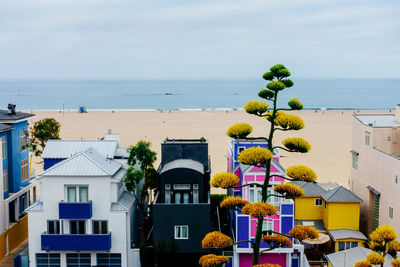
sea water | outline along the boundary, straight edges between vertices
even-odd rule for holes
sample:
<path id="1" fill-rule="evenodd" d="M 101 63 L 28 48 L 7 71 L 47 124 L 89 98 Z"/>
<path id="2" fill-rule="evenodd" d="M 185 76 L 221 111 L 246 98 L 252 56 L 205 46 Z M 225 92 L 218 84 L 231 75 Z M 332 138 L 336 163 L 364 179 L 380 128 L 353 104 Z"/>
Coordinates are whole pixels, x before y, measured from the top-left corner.
<path id="1" fill-rule="evenodd" d="M 138 110 L 145 109 L 241 109 L 246 102 L 252 99 L 258 99 L 257 94 L 261 88 L 265 88 L 266 82 L 261 79 L 255 80 L 248 79 L 226 80 L 145 80 L 123 81 L 0 81 L 0 109 L 5 109 L 8 103 L 16 104 L 18 110 L 76 110 L 81 106 L 85 106 L 87 110 L 118 109 Z M 393 109 L 400 101 L 400 79 L 294 79 L 295 85 L 280 92 L 278 105 L 283 108 L 291 97 L 298 97 L 307 109 Z"/>

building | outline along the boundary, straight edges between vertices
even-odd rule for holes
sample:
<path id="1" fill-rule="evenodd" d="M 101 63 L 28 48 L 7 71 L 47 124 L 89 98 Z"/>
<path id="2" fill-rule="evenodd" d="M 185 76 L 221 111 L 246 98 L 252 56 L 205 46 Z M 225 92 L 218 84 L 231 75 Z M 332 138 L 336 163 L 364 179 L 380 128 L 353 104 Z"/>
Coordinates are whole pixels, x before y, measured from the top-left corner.
<path id="1" fill-rule="evenodd" d="M 363 233 L 368 234 L 380 225 L 387 224 L 393 226 L 396 231 L 400 233 L 400 204 L 397 200 L 400 190 L 400 106 L 396 105 L 396 114 L 358 114 L 354 115 L 352 127 L 352 165 L 351 170 L 350 185 L 353 191 L 364 200 L 361 206 L 361 216 L 360 221 Z"/>
<path id="2" fill-rule="evenodd" d="M 28 226 L 24 211 L 31 203 L 36 201 L 37 188 L 36 187 L 36 179 L 32 178 L 30 174 L 29 162 L 28 131 L 28 119 L 35 115 L 15 111 L 15 105 L 9 104 L 9 110 L 0 110 L 0 148 L 1 152 L 0 161 L 0 175 L 2 179 L 0 179 L 0 187 L 2 191 L 0 195 L 0 211 L 1 215 L 0 226 L 0 260 L 4 258 L 8 253 L 12 251 L 28 238 Z"/>
<path id="3" fill-rule="evenodd" d="M 349 190 L 336 184 L 296 181 L 293 182 L 305 191 L 304 196 L 295 198 L 295 224 L 311 226 L 315 227 L 320 233 L 320 240 L 310 242 L 304 241 L 307 257 L 312 262 L 320 262 L 324 254 L 336 251 L 346 250 L 355 247 L 362 246 L 367 239 L 359 230 L 360 203 L 363 201 Z"/>
<path id="4" fill-rule="evenodd" d="M 47 161 L 46 170 L 39 176 L 41 189 L 40 201 L 31 206 L 27 210 L 29 218 L 29 258 L 31 267 L 58 266 L 62 267 L 69 266 L 140 266 L 138 243 L 140 224 L 136 215 L 137 203 L 135 196 L 125 191 L 124 179 L 128 167 L 124 158 L 116 158 L 118 141 L 100 140 L 91 141 L 87 140 L 75 141 L 62 140 L 49 142 L 43 153 Z M 69 155 L 64 151 L 68 147 Z"/>
<path id="5" fill-rule="evenodd" d="M 269 146 L 265 138 L 258 138 L 252 139 L 231 139 L 228 143 L 228 171 L 235 173 L 241 179 L 237 186 L 241 186 L 248 183 L 256 183 L 263 184 L 265 177 L 265 168 L 250 166 L 239 163 L 238 158 L 240 152 L 249 147 L 258 146 L 267 148 Z M 272 197 L 269 202 L 277 208 L 277 214 L 264 219 L 263 230 L 271 230 L 287 234 L 294 227 L 294 201 L 277 197 Z M 260 254 L 260 263 L 265 263 L 278 264 L 281 266 L 306 266 L 306 261 L 303 254 L 303 246 L 296 242 L 292 247 L 279 248 Z M 235 242 L 246 240 L 254 240 L 257 226 L 257 220 L 248 215 L 236 211 L 232 211 L 231 216 L 233 236 Z M 226 267 L 231 266 L 240 267 L 252 266 L 252 246 L 248 243 L 244 242 L 233 247 L 233 255 L 230 259 L 230 263 L 225 265 Z M 229 189 L 228 194 L 238 196 L 251 202 L 256 202 L 261 201 L 261 188 L 253 186 L 245 186 L 240 188 Z M 285 169 L 280 165 L 278 149 L 274 153 L 271 165 L 271 175 L 277 175 L 270 179 L 270 184 L 273 185 L 283 183 L 284 179 L 277 176 L 285 176 Z M 267 244 L 262 241 L 260 250 L 267 249 Z M 274 193 L 272 189 L 268 189 L 269 195 Z"/>
<path id="6" fill-rule="evenodd" d="M 208 141 L 200 139 L 189 139 L 183 140 L 165 139 L 161 145 L 161 163 L 158 169 L 159 176 L 158 185 L 159 189 L 152 208 L 153 213 L 153 238 L 157 253 L 156 266 L 198 266 L 198 259 L 208 251 L 201 247 L 201 242 L 205 235 L 211 231 L 210 204 L 210 161 L 208 151 Z"/>
<path id="7" fill-rule="evenodd" d="M 363 247 L 356 247 L 345 250 L 329 254 L 325 256 L 328 262 L 328 266 L 331 267 L 352 267 L 354 266 L 356 262 L 360 261 L 365 260 L 370 253 L 374 251 L 371 250 Z M 391 263 L 393 259 L 390 255 L 386 255 L 385 257 L 385 261 L 383 265 L 385 267 L 391 267 L 392 265 Z"/>

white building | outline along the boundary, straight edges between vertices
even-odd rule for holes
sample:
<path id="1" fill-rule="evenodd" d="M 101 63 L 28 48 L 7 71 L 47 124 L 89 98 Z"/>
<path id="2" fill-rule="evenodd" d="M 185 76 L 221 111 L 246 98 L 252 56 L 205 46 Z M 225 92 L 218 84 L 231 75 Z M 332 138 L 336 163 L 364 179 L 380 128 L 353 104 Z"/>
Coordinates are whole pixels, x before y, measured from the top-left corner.
<path id="1" fill-rule="evenodd" d="M 125 191 L 124 180 L 127 167 L 125 159 L 108 158 L 109 153 L 100 153 L 91 147 L 84 151 L 79 151 L 71 157 L 60 161 L 46 170 L 40 175 L 41 193 L 39 201 L 27 209 L 29 220 L 29 258 L 31 267 L 58 266 L 62 267 L 93 266 L 140 266 L 136 235 L 137 223 L 135 214 L 136 202 L 133 195 Z M 75 144 L 78 150 L 84 146 Z M 65 143 L 58 141 L 59 146 L 65 145 Z"/>

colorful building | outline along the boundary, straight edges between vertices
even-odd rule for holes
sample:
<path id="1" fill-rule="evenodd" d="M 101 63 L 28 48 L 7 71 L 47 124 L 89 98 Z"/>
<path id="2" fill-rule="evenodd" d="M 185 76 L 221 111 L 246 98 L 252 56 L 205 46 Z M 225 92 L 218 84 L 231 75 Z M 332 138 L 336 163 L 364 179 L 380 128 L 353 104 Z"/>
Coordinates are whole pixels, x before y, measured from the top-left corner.
<path id="1" fill-rule="evenodd" d="M 349 190 L 336 184 L 296 181 L 292 182 L 303 189 L 305 193 L 302 197 L 295 198 L 295 225 L 301 225 L 314 226 L 320 233 L 320 240 L 308 243 L 305 243 L 307 257 L 311 262 L 315 261 L 319 262 L 325 253 L 336 251 L 346 250 L 355 247 L 361 246 L 368 239 L 359 230 L 359 224 L 360 204 L 362 200 Z"/>
<path id="2" fill-rule="evenodd" d="M 239 163 L 237 158 L 242 150 L 251 147 L 258 146 L 268 148 L 266 139 L 262 138 L 256 138 L 254 139 L 233 139 L 228 142 L 228 171 L 235 173 L 240 179 L 239 186 L 249 183 L 256 183 L 263 184 L 265 177 L 265 169 Z M 270 216 L 264 219 L 263 230 L 271 230 L 287 234 L 294 227 L 294 201 L 277 197 L 273 197 L 269 201 L 274 205 L 278 211 L 276 215 Z M 292 247 L 279 248 L 260 254 L 260 263 L 269 263 L 295 267 L 300 266 L 306 266 L 307 262 L 303 254 L 303 245 L 294 242 Z M 257 226 L 257 220 L 251 216 L 243 214 L 237 211 L 232 211 L 231 214 L 233 237 L 236 242 L 243 240 L 254 240 Z M 248 243 L 244 242 L 233 247 L 233 254 L 230 258 L 230 263 L 224 266 L 230 266 L 241 267 L 252 266 L 252 246 Z M 253 186 L 246 186 L 239 188 L 229 189 L 228 194 L 241 197 L 251 202 L 261 201 L 261 188 Z M 278 149 L 274 153 L 271 165 L 271 175 L 277 175 L 270 179 L 270 185 L 283 183 L 284 179 L 277 176 L 285 176 L 285 169 L 280 165 Z M 267 244 L 262 242 L 260 250 L 267 248 Z M 273 189 L 268 189 L 269 193 L 273 193 Z"/>
<path id="3" fill-rule="evenodd" d="M 30 176 L 29 161 L 28 132 L 28 118 L 34 116 L 33 114 L 18 112 L 15 111 L 15 105 L 9 104 L 8 110 L 0 110 L 0 161 L 2 166 L 0 166 L 0 187 L 2 191 L 0 198 L 0 210 L 1 214 L 0 227 L 0 260 L 4 258 L 8 253 L 12 251 L 28 238 L 28 231 L 27 218 L 25 215 L 25 210 L 31 203 L 36 201 L 37 187 L 36 188 L 37 181 Z"/>
<path id="4" fill-rule="evenodd" d="M 361 205 L 361 230 L 367 235 L 380 225 L 387 224 L 393 226 L 398 233 L 400 232 L 400 202 L 397 200 L 400 193 L 400 105 L 397 105 L 395 114 L 358 114 L 354 115 L 352 127 L 352 143 L 351 158 L 352 156 L 350 183 L 351 189 L 364 200 Z"/>
<path id="5" fill-rule="evenodd" d="M 48 158 L 60 159 L 40 175 L 41 193 L 40 200 L 27 209 L 29 220 L 29 261 L 31 267 L 54 267 L 79 266 L 83 267 L 98 266 L 112 267 L 133 266 L 140 266 L 139 247 L 139 233 L 143 226 L 137 216 L 138 205 L 134 195 L 126 191 L 124 180 L 128 166 L 125 158 L 116 156 L 119 145 L 118 140 L 80 140 L 74 141 L 66 140 L 50 141 L 42 154 Z M 70 155 L 66 155 L 66 146 Z"/>

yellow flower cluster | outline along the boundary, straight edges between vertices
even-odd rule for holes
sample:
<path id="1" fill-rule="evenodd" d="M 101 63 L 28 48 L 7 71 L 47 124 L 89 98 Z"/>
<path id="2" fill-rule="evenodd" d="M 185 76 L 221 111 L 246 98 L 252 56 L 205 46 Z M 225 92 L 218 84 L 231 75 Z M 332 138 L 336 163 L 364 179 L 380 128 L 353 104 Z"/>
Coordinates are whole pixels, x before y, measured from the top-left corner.
<path id="1" fill-rule="evenodd" d="M 242 163 L 247 165 L 260 166 L 258 165 L 265 166 L 272 157 L 273 153 L 269 150 L 265 148 L 259 147 L 251 147 L 242 151 L 237 159 Z"/>
<path id="2" fill-rule="evenodd" d="M 213 254 L 203 255 L 199 260 L 199 265 L 203 267 L 218 267 L 225 263 L 229 263 L 229 259 L 228 258 L 224 256 L 220 256 Z"/>
<path id="3" fill-rule="evenodd" d="M 283 129 L 292 130 L 298 130 L 303 129 L 305 125 L 304 124 L 303 120 L 299 116 L 285 113 L 286 112 L 279 111 L 274 121 L 275 125 L 281 126 Z"/>
<path id="4" fill-rule="evenodd" d="M 244 109 L 247 113 L 261 116 L 269 109 L 269 105 L 265 102 L 256 100 L 250 100 L 244 107 Z"/>
<path id="5" fill-rule="evenodd" d="M 267 84 L 267 88 L 274 91 L 278 91 L 282 90 L 286 88 L 285 84 L 281 83 L 283 82 L 277 81 L 272 81 Z"/>
<path id="6" fill-rule="evenodd" d="M 383 245 L 381 243 L 373 242 L 375 241 L 370 241 L 369 248 L 372 250 L 376 251 L 381 250 L 383 249 Z"/>
<path id="7" fill-rule="evenodd" d="M 260 239 L 264 242 L 268 244 L 273 244 L 274 247 L 291 247 L 292 245 L 292 243 L 288 237 L 277 234 L 273 234 L 275 235 L 265 235 Z"/>
<path id="8" fill-rule="evenodd" d="M 289 106 L 294 110 L 301 110 L 303 108 L 303 104 L 301 103 L 297 97 L 293 98 L 292 97 L 288 103 Z"/>
<path id="9" fill-rule="evenodd" d="M 286 175 L 289 177 L 293 178 L 293 180 L 298 180 L 302 181 L 311 182 L 315 181 L 317 178 L 317 176 L 315 172 L 310 168 L 306 166 L 302 165 L 293 165 L 295 166 L 288 167 L 286 170 Z"/>
<path id="10" fill-rule="evenodd" d="M 318 237 L 318 233 L 315 228 L 307 226 L 301 225 L 297 225 L 289 231 L 289 236 L 291 236 L 291 237 L 299 240 L 300 241 L 307 239 L 314 239 Z"/>
<path id="11" fill-rule="evenodd" d="M 213 187 L 218 188 L 218 187 L 226 189 L 231 187 L 238 183 L 240 180 L 235 174 L 228 172 L 222 172 L 214 175 L 212 179 L 210 181 L 210 185 Z"/>
<path id="12" fill-rule="evenodd" d="M 268 264 L 261 264 L 253 265 L 253 267 L 281 267 L 281 265 L 277 264 L 272 264 L 266 263 Z"/>
<path id="13" fill-rule="evenodd" d="M 223 208 L 227 208 L 242 207 L 247 204 L 249 204 L 249 201 L 241 199 L 242 198 L 238 197 L 228 196 L 230 197 L 226 197 L 220 204 L 220 207 Z"/>
<path id="14" fill-rule="evenodd" d="M 218 231 L 214 231 L 207 234 L 202 241 L 202 247 L 205 248 L 223 248 L 231 246 L 233 243 L 233 241 L 229 236 L 225 235 Z"/>
<path id="15" fill-rule="evenodd" d="M 398 241 L 394 240 L 387 243 L 387 245 L 389 250 L 396 251 L 400 251 L 400 243 Z"/>
<path id="16" fill-rule="evenodd" d="M 365 260 L 361 261 L 359 261 L 355 263 L 354 267 L 372 267 L 371 263 L 369 261 Z"/>
<path id="17" fill-rule="evenodd" d="M 251 203 L 247 204 L 242 208 L 241 213 L 250 215 L 251 216 L 258 219 L 261 219 L 267 216 L 270 216 L 276 214 L 276 208 L 272 205 L 268 203 L 261 202 L 257 202 L 255 203 Z"/>
<path id="18" fill-rule="evenodd" d="M 245 138 L 253 131 L 253 127 L 250 124 L 246 123 L 238 123 L 233 125 L 229 128 L 228 129 L 226 133 L 229 137 L 234 138 Z"/>
<path id="19" fill-rule="evenodd" d="M 397 236 L 396 232 L 393 227 L 392 227 L 388 225 L 381 225 L 373 231 L 370 235 L 370 239 L 373 241 L 380 243 L 384 241 L 387 242 L 394 240 L 398 237 Z"/>
<path id="20" fill-rule="evenodd" d="M 302 138 L 288 138 L 284 140 L 283 139 L 282 144 L 290 151 L 295 152 L 306 153 L 310 151 L 311 150 L 311 146 L 307 141 Z"/>
<path id="21" fill-rule="evenodd" d="M 283 194 L 286 198 L 290 198 L 299 197 L 304 195 L 304 190 L 298 186 L 294 184 L 290 183 L 285 183 L 287 184 L 279 184 L 274 186 L 274 191 L 278 193 Z"/>
<path id="22" fill-rule="evenodd" d="M 400 259 L 396 259 L 391 262 L 391 263 L 393 267 L 400 267 Z"/>
<path id="23" fill-rule="evenodd" d="M 374 252 L 370 253 L 367 257 L 367 261 L 371 263 L 373 265 L 379 265 L 385 262 L 385 261 L 384 257 L 380 255 L 380 254 L 376 252 Z"/>

